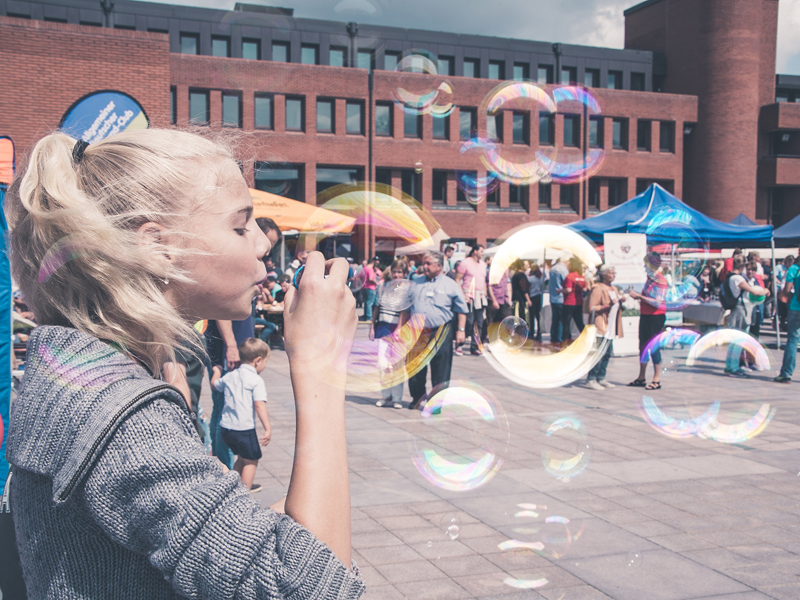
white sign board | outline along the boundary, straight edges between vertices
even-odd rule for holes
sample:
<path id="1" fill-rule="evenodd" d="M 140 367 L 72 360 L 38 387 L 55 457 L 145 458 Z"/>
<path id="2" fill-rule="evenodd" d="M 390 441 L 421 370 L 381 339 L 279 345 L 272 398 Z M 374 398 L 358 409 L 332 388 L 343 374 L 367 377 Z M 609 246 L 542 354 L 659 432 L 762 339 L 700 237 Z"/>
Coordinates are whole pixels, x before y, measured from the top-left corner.
<path id="1" fill-rule="evenodd" d="M 604 253 L 605 263 L 614 267 L 616 272 L 615 284 L 643 284 L 648 280 L 644 262 L 647 252 L 647 239 L 645 234 L 604 234 Z"/>

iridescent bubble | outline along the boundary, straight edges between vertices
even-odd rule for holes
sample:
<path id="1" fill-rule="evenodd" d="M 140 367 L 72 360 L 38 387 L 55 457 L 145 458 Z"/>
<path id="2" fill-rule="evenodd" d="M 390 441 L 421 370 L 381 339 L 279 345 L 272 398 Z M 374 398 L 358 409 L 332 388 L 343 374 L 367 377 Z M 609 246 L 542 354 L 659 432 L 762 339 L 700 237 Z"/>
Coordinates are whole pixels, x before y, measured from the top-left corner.
<path id="1" fill-rule="evenodd" d="M 412 289 L 413 283 L 408 279 L 393 279 L 386 282 L 381 288 L 380 303 L 381 308 L 391 311 L 400 312 L 410 309 L 413 303 Z"/>
<path id="2" fill-rule="evenodd" d="M 500 324 L 498 330 L 498 339 L 506 345 L 511 350 L 519 349 L 524 345 L 528 338 L 528 333 L 529 329 L 526 321 L 515 316 L 510 316 L 503 319 Z"/>
<path id="3" fill-rule="evenodd" d="M 60 269 L 69 262 L 89 255 L 94 245 L 82 237 L 75 235 L 69 235 L 60 239 L 47 250 L 40 264 L 38 279 L 38 283 L 47 283 L 56 273 Z"/>
<path id="4" fill-rule="evenodd" d="M 470 168 L 456 169 L 456 183 L 469 204 L 476 205 L 484 201 L 488 195 L 495 191 L 500 186 L 500 181 L 494 173 L 489 171 L 482 175 L 483 166 L 481 162 L 482 155 L 487 147 L 493 147 L 494 143 L 481 138 L 473 138 L 462 143 L 460 153 L 465 160 L 471 161 Z"/>
<path id="5" fill-rule="evenodd" d="M 356 232 L 367 229 L 374 238 L 378 249 L 400 255 L 421 253 L 439 248 L 437 241 L 443 234 L 436 220 L 420 203 L 401 191 L 382 184 L 356 183 L 336 185 L 317 194 L 317 209 L 308 218 L 299 235 L 297 248 L 309 251 L 315 250 L 333 229 L 333 221 L 346 217 L 352 220 Z M 434 329 L 426 328 L 424 314 L 412 314 L 403 325 L 384 337 L 372 340 L 359 338 L 352 344 L 347 366 L 347 389 L 351 391 L 376 391 L 399 384 L 417 372 L 429 362 L 447 338 L 450 323 Z M 389 282 L 379 290 L 382 299 L 385 291 L 386 302 L 401 311 L 411 308 L 409 293 L 410 284 Z M 349 285 L 353 292 L 363 288 L 366 282 L 366 274 L 356 271 Z M 351 239 L 355 245 L 363 243 L 364 235 L 353 235 Z M 366 248 L 359 253 L 366 256 Z"/>
<path id="6" fill-rule="evenodd" d="M 415 164 L 415 171 L 417 174 L 421 174 L 423 171 L 423 164 L 421 161 L 417 161 Z"/>
<path id="7" fill-rule="evenodd" d="M 399 79 L 397 86 L 392 91 L 393 98 L 397 105 L 405 112 L 412 115 L 418 115 L 431 114 L 440 118 L 448 116 L 453 110 L 455 106 L 453 102 L 453 84 L 441 78 L 438 73 L 438 60 L 436 55 L 426 50 L 412 49 L 403 53 L 397 65 L 395 71 L 404 75 Z"/>
<path id="8" fill-rule="evenodd" d="M 454 491 L 466 491 L 478 488 L 492 479 L 500 469 L 509 439 L 509 425 L 502 407 L 488 391 L 472 383 L 450 382 L 449 387 L 439 386 L 432 391 L 430 397 L 421 414 L 421 431 L 412 441 L 412 460 L 417 470 L 429 483 L 444 489 Z"/>
<path id="9" fill-rule="evenodd" d="M 637 568 L 641 566 L 643 561 L 643 556 L 641 552 L 637 551 L 632 551 L 627 554 L 626 559 L 626 563 L 627 567 L 632 568 Z"/>
<path id="10" fill-rule="evenodd" d="M 705 412 L 693 418 L 678 418 L 667 415 L 659 408 L 652 397 L 644 396 L 637 405 L 640 413 L 645 421 L 661 434 L 674 439 L 681 439 L 696 436 L 716 418 L 719 413 L 720 403 L 716 401 L 710 404 Z"/>
<path id="11" fill-rule="evenodd" d="M 654 337 L 645 347 L 640 356 L 640 362 L 645 363 L 649 362 L 655 354 L 661 358 L 660 366 L 661 365 L 662 372 L 676 372 L 683 363 L 683 362 L 673 351 L 677 349 L 683 349 L 691 346 L 700 338 L 700 334 L 691 330 L 680 328 L 669 328 Z"/>
<path id="12" fill-rule="evenodd" d="M 462 521 L 459 515 L 455 513 L 446 513 L 440 520 L 440 527 L 448 538 L 452 541 L 456 540 L 460 534 L 462 525 Z"/>
<path id="13" fill-rule="evenodd" d="M 296 168 L 278 155 L 270 154 L 264 161 L 257 163 L 254 175 L 255 179 L 255 186 L 258 190 L 279 196 L 290 197 L 297 191 L 293 188 L 298 185 L 295 175 Z"/>
<path id="14" fill-rule="evenodd" d="M 578 324 L 579 335 L 569 345 L 527 345 L 519 349 L 512 349 L 499 339 L 499 328 L 496 323 L 488 328 L 489 343 L 483 346 L 484 356 L 497 371 L 520 385 L 533 388 L 552 388 L 568 384 L 586 375 L 607 350 L 613 332 L 610 328 L 604 337 L 598 334 L 594 321 Z M 592 245 L 578 233 L 564 227 L 548 224 L 531 224 L 517 228 L 502 238 L 493 257 L 489 273 L 489 284 L 498 285 L 505 275 L 510 281 L 518 273 L 524 273 L 524 260 L 541 265 L 552 261 L 551 274 L 557 268 L 565 276 L 572 270 L 576 288 L 586 285 L 585 277 L 602 261 Z"/>
<path id="15" fill-rule="evenodd" d="M 588 431 L 579 416 L 573 413 L 557 413 L 547 418 L 543 423 L 541 428 L 547 438 L 547 446 L 541 453 L 542 462 L 546 472 L 557 479 L 567 482 L 581 474 L 586 468 L 590 462 L 593 448 L 588 439 Z"/>
<path id="16" fill-rule="evenodd" d="M 498 544 L 499 550 L 517 553 L 523 556 L 527 553 L 534 553 L 549 560 L 558 560 L 564 558 L 569 552 L 574 542 L 582 536 L 585 526 L 582 522 L 579 526 L 562 514 L 556 513 L 545 505 L 537 504 L 519 503 L 515 515 L 515 520 L 512 528 L 500 527 L 502 533 L 510 533 L 510 538 Z M 522 581 L 536 581 L 532 579 Z"/>
<path id="17" fill-rule="evenodd" d="M 364 288 L 366 284 L 367 280 L 367 275 L 364 269 L 360 267 L 354 271 L 353 275 L 348 282 L 348 286 L 354 293 L 358 292 Z"/>

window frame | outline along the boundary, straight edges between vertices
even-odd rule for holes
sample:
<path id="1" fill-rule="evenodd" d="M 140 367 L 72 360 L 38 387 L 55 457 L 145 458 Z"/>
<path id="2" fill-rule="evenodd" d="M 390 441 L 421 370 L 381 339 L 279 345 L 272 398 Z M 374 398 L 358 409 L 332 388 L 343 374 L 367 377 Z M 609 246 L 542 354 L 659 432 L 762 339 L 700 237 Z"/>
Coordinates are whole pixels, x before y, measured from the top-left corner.
<path id="1" fill-rule="evenodd" d="M 211 55 L 215 57 L 222 58 L 231 58 L 231 40 L 230 36 L 226 36 L 212 35 L 211 38 Z M 225 55 L 220 55 L 216 54 L 214 48 L 216 42 L 223 42 L 225 45 Z"/>
<path id="2" fill-rule="evenodd" d="M 648 119 L 637 119 L 637 141 L 636 143 L 637 151 L 642 152 L 652 152 L 652 120 Z"/>
<path id="3" fill-rule="evenodd" d="M 624 72 L 617 70 L 609 70 L 607 76 L 607 80 L 606 89 L 622 90 L 624 87 Z M 611 87 L 610 82 L 613 75 L 614 77 L 614 87 Z"/>
<path id="4" fill-rule="evenodd" d="M 505 60 L 488 60 L 488 69 L 487 78 L 494 80 L 505 80 Z M 493 67 L 497 67 L 497 77 L 492 77 L 491 72 Z"/>
<path id="5" fill-rule="evenodd" d="M 589 118 L 589 128 L 587 134 L 587 141 L 589 149 L 600 149 L 604 148 L 604 117 L 599 115 L 591 115 Z M 597 129 L 596 144 L 592 144 L 592 126 L 596 124 Z"/>
<path id="6" fill-rule="evenodd" d="M 497 143 L 503 143 L 503 115 L 504 111 L 497 111 L 496 115 L 487 115 L 486 126 L 486 136 L 488 140 Z M 491 137 L 489 130 L 489 125 L 490 119 L 494 121 L 495 131 L 495 138 Z"/>
<path id="7" fill-rule="evenodd" d="M 512 80 L 518 81 L 530 79 L 530 63 L 520 62 L 514 62 L 512 68 Z M 521 68 L 521 77 L 517 78 L 515 72 L 517 68 Z"/>
<path id="8" fill-rule="evenodd" d="M 676 125 L 675 121 L 659 121 L 659 152 L 664 153 L 675 153 L 676 135 Z M 665 148 L 664 141 L 665 137 L 669 140 L 669 145 Z M 665 127 L 669 134 L 668 137 L 664 135 Z"/>
<path id="9" fill-rule="evenodd" d="M 581 116 L 576 114 L 564 114 L 563 131 L 563 146 L 573 148 L 581 148 Z M 568 120 L 572 125 L 572 134 L 571 139 L 567 140 L 567 124 Z"/>
<path id="10" fill-rule="evenodd" d="M 439 206 L 446 206 L 447 204 L 448 181 L 449 181 L 448 171 L 443 169 L 433 169 L 431 178 L 432 186 L 432 205 Z M 438 188 L 442 193 L 441 198 L 437 198 L 437 183 L 441 184 L 443 179 L 443 185 L 439 185 Z"/>
<path id="11" fill-rule="evenodd" d="M 544 183 L 540 181 L 538 184 L 538 206 L 539 210 L 552 210 L 552 183 Z"/>
<path id="12" fill-rule="evenodd" d="M 345 105 L 345 131 L 346 135 L 350 135 L 365 136 L 365 105 L 363 100 L 346 100 Z M 359 127 L 358 131 L 350 131 L 350 120 L 349 109 L 352 107 L 357 107 L 359 112 Z"/>
<path id="13" fill-rule="evenodd" d="M 561 66 L 560 81 L 561 85 L 573 85 L 577 84 L 577 75 L 578 71 L 577 67 Z M 564 81 L 564 75 L 566 73 L 568 74 L 567 81 Z"/>
<path id="14" fill-rule="evenodd" d="M 630 72 L 630 89 L 633 91 L 646 91 L 646 73 L 642 72 Z"/>
<path id="15" fill-rule="evenodd" d="M 540 84 L 550 85 L 554 83 L 554 66 L 551 64 L 538 64 L 537 69 L 537 75 L 536 82 Z M 541 74 L 543 70 L 545 73 L 545 81 L 542 81 Z"/>
<path id="16" fill-rule="evenodd" d="M 543 111 L 539 111 L 539 145 L 554 146 L 555 144 L 555 113 L 551 113 Z M 545 119 L 547 120 L 547 136 L 545 139 L 543 136 L 542 124 Z"/>
<path id="17" fill-rule="evenodd" d="M 530 111 L 512 111 L 512 144 L 519 145 L 530 145 Z M 515 123 L 521 118 L 522 122 L 522 139 L 518 140 L 516 136 L 516 130 Z"/>
<path id="18" fill-rule="evenodd" d="M 304 96 L 290 95 L 285 96 L 284 117 L 284 128 L 286 132 L 305 133 L 306 129 L 305 98 Z M 299 100 L 300 106 L 300 128 L 290 128 L 289 125 L 289 109 L 288 111 L 289 102 L 294 102 Z"/>
<path id="19" fill-rule="evenodd" d="M 185 32 L 179 32 L 179 43 L 181 51 L 180 54 L 195 55 L 200 55 L 200 37 L 199 33 Z M 190 39 L 194 40 L 195 44 L 195 53 L 188 52 L 184 52 L 184 39 Z"/>
<path id="20" fill-rule="evenodd" d="M 376 102 L 375 121 L 375 133 L 376 137 L 385 137 L 389 138 L 393 137 L 394 126 L 393 120 L 394 114 L 393 103 L 380 101 Z M 380 133 L 378 126 L 378 108 L 386 108 L 388 112 L 388 133 Z"/>
<path id="21" fill-rule="evenodd" d="M 309 65 L 320 65 L 320 49 L 319 44 L 301 44 L 300 55 L 300 64 Z M 313 51 L 314 57 L 314 62 L 310 63 L 304 61 L 304 52 L 309 50 Z"/>
<path id="22" fill-rule="evenodd" d="M 403 126 L 403 139 L 422 139 L 422 115 L 411 114 L 404 111 Z M 413 133 L 409 133 L 408 125 L 412 120 L 416 123 L 415 126 L 416 131 Z"/>
<path id="23" fill-rule="evenodd" d="M 274 96 L 272 93 L 260 92 L 255 92 L 254 95 L 253 113 L 254 119 L 254 129 L 259 130 L 274 130 L 275 122 L 274 124 L 275 116 L 274 106 L 275 108 Z M 258 116 L 258 99 L 265 99 L 269 101 L 269 126 L 259 125 Z"/>
<path id="24" fill-rule="evenodd" d="M 437 74 L 445 76 L 454 76 L 455 68 L 455 56 L 439 56 L 437 59 Z M 442 72 L 441 67 L 443 63 L 447 65 L 447 73 Z"/>
<path id="25" fill-rule="evenodd" d="M 451 136 L 450 135 L 450 115 L 439 117 L 432 115 L 433 122 L 432 131 L 432 139 L 442 141 L 449 141 Z M 443 123 L 444 129 L 444 136 L 438 136 L 437 134 L 436 123 Z"/>
<path id="26" fill-rule="evenodd" d="M 271 52 L 271 56 L 270 60 L 273 62 L 291 63 L 291 46 L 290 42 L 272 40 L 270 48 Z M 283 48 L 285 52 L 285 60 L 275 60 L 275 48 Z"/>
<path id="27" fill-rule="evenodd" d="M 628 151 L 629 140 L 628 125 L 628 119 L 621 117 L 614 117 L 612 120 L 612 139 L 611 141 L 612 149 L 619 150 Z M 614 131 L 616 124 L 620 124 L 620 145 L 615 144 L 615 135 Z"/>
<path id="28" fill-rule="evenodd" d="M 242 91 L 229 91 L 222 91 L 221 96 L 222 127 L 227 128 L 236 128 L 241 129 L 243 125 L 242 124 L 243 119 L 242 110 L 243 105 L 242 98 Z M 235 125 L 227 124 L 225 117 L 225 98 L 235 98 L 237 102 L 237 119 Z"/>
<path id="29" fill-rule="evenodd" d="M 329 47 L 328 66 L 337 67 L 337 68 L 344 67 L 348 67 L 348 49 L 343 46 L 337 46 L 333 45 Z M 337 52 L 341 52 L 342 58 L 342 65 L 333 65 L 331 59 L 334 53 L 339 53 Z"/>
<path id="30" fill-rule="evenodd" d="M 261 60 L 262 53 L 261 52 L 261 40 L 256 38 L 249 38 L 243 37 L 241 41 L 242 47 L 242 58 L 246 60 Z M 245 57 L 245 44 L 255 45 L 256 58 L 249 58 Z"/>
<path id="31" fill-rule="evenodd" d="M 396 71 L 402 57 L 402 53 L 398 51 L 385 51 L 384 54 L 384 70 L 389 71 Z M 387 64 L 387 58 L 394 61 L 394 65 L 391 69 Z"/>
<path id="32" fill-rule="evenodd" d="M 335 110 L 335 99 L 323 97 L 317 97 L 316 130 L 317 133 L 330 134 L 335 134 L 336 127 Z M 321 129 L 319 119 L 320 112 L 319 109 L 321 104 L 327 104 L 330 108 L 330 129 Z"/>
<path id="33" fill-rule="evenodd" d="M 462 76 L 472 78 L 480 78 L 480 59 L 476 58 L 468 57 L 470 58 L 464 58 L 462 64 Z M 473 75 L 466 75 L 466 65 L 468 64 L 472 65 L 473 69 Z"/>
<path id="34" fill-rule="evenodd" d="M 177 124 L 177 86 L 170 86 L 170 112 L 171 110 L 170 118 L 170 122 L 173 126 Z"/>
<path id="35" fill-rule="evenodd" d="M 362 57 L 367 56 L 369 59 L 369 66 L 365 68 L 369 72 L 373 71 L 374 65 L 374 59 L 375 55 L 374 51 L 366 49 L 359 49 L 356 53 L 356 68 L 361 69 L 365 69 L 361 65 L 361 61 Z"/>
<path id="36" fill-rule="evenodd" d="M 471 139 L 477 135 L 477 108 L 469 107 L 459 107 L 459 141 L 466 141 Z M 464 136 L 462 116 L 466 114 L 470 114 L 470 123 L 469 134 L 466 138 Z"/>
<path id="37" fill-rule="evenodd" d="M 189 124 L 199 126 L 210 126 L 210 97 L 209 90 L 205 89 L 189 88 Z M 199 121 L 191 114 L 193 113 L 192 106 L 192 96 L 194 95 L 205 96 L 205 121 Z"/>
<path id="38" fill-rule="evenodd" d="M 597 68 L 586 68 L 584 72 L 584 86 L 592 88 L 600 88 L 600 80 L 601 70 Z M 587 77 L 591 77 L 591 84 L 587 81 Z"/>

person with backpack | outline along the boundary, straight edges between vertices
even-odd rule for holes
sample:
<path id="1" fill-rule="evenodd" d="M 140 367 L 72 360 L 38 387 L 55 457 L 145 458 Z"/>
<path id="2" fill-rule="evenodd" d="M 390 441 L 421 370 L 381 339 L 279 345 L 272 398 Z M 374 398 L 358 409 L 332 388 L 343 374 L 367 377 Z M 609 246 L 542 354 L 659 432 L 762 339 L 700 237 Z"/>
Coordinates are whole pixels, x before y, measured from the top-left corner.
<path id="1" fill-rule="evenodd" d="M 720 301 L 724 309 L 730 311 L 727 320 L 727 327 L 746 332 L 749 325 L 742 295 L 746 292 L 759 296 L 768 295 L 769 291 L 765 288 L 753 287 L 741 273 L 745 265 L 743 256 L 737 255 L 732 264 L 732 268 L 726 276 L 720 290 Z M 731 344 L 728 350 L 726 362 L 725 373 L 733 377 L 746 378 L 750 376 L 740 367 L 740 360 L 742 351 L 741 347 L 735 344 Z"/>
<path id="2" fill-rule="evenodd" d="M 800 291 L 800 264 L 794 262 L 786 273 L 784 285 L 778 299 L 788 306 L 788 315 L 786 319 L 787 331 L 787 337 L 781 369 L 779 374 L 773 381 L 780 383 L 790 383 L 796 362 L 797 347 L 800 340 L 800 299 L 798 295 Z"/>

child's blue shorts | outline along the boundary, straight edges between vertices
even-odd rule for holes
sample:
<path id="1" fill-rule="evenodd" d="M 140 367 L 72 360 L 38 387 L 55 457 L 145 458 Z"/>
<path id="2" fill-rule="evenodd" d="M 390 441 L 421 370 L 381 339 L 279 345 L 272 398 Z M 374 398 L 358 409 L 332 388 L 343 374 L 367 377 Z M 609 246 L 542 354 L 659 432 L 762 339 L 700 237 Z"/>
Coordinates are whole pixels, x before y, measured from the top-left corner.
<path id="1" fill-rule="evenodd" d="M 262 452 L 259 445 L 257 435 L 255 429 L 247 430 L 232 430 L 221 427 L 221 435 L 222 439 L 229 447 L 234 454 L 246 460 L 259 460 L 262 456 Z"/>

